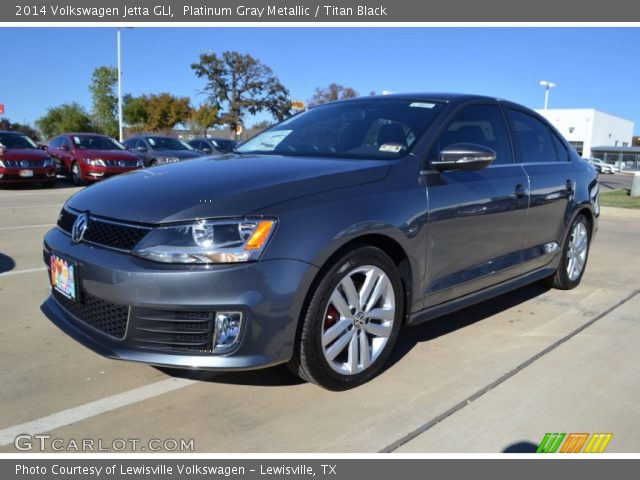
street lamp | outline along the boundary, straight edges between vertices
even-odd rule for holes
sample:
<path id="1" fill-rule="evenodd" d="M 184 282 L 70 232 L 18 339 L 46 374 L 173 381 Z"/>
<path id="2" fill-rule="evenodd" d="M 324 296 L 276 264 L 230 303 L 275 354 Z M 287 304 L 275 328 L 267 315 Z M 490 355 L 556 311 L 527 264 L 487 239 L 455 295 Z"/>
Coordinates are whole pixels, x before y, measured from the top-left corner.
<path id="1" fill-rule="evenodd" d="M 123 122 L 122 99 L 122 89 L 121 66 L 121 31 L 119 27 L 117 30 L 117 57 L 118 97 L 118 111 L 119 133 L 119 141 L 122 142 L 123 140 Z"/>
<path id="2" fill-rule="evenodd" d="M 123 119 L 122 96 L 122 84 L 121 61 L 121 28 L 117 28 L 117 66 L 118 88 L 118 112 L 119 134 L 119 141 L 122 142 L 123 140 Z M 132 27 L 123 27 L 126 28 L 134 28 Z"/>
<path id="3" fill-rule="evenodd" d="M 547 110 L 548 104 L 549 90 L 556 87 L 556 84 L 552 82 L 544 80 L 543 80 L 539 82 L 540 86 L 545 87 L 545 91 L 544 110 Z"/>

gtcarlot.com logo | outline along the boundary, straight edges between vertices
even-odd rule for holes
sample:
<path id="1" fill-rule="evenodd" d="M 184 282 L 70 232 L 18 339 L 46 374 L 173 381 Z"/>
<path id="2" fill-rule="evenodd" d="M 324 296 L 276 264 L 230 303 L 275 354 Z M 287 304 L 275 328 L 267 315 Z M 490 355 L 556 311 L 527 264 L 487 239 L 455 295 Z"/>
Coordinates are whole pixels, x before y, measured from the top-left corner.
<path id="1" fill-rule="evenodd" d="M 546 433 L 537 449 L 537 453 L 603 453 L 611 440 L 613 433 L 568 433 Z"/>
<path id="2" fill-rule="evenodd" d="M 75 452 L 121 452 L 125 451 L 136 452 L 194 452 L 194 439 L 153 438 L 146 440 L 138 438 L 117 438 L 109 440 L 88 438 L 76 439 L 55 438 L 48 434 L 21 434 L 14 438 L 14 447 L 21 451 L 52 451 Z"/>

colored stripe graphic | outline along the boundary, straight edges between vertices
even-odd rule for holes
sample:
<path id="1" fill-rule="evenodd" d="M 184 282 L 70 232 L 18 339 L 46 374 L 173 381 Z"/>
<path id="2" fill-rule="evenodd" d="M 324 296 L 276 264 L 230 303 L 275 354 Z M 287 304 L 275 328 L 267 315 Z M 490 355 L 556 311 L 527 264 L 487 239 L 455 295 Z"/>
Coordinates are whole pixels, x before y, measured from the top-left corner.
<path id="1" fill-rule="evenodd" d="M 603 453 L 607 446 L 613 436 L 613 433 L 594 433 L 585 450 L 584 453 Z"/>
<path id="2" fill-rule="evenodd" d="M 590 433 L 570 433 L 567 437 L 559 453 L 580 453 L 581 450 L 586 441 L 589 437 Z"/>
<path id="3" fill-rule="evenodd" d="M 566 434 L 564 433 L 546 433 L 544 437 L 537 450 L 537 453 L 555 453 L 559 447 Z"/>

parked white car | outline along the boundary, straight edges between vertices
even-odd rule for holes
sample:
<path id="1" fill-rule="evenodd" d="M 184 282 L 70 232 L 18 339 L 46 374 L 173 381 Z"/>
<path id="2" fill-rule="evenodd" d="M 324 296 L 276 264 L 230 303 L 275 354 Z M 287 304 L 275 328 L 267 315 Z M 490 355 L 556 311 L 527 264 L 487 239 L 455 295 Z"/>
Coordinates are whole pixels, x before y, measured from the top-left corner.
<path id="1" fill-rule="evenodd" d="M 598 173 L 611 174 L 615 173 L 616 171 L 620 172 L 619 168 L 605 162 L 599 159 L 595 158 L 586 158 L 586 160 L 592 164 L 598 172 Z"/>

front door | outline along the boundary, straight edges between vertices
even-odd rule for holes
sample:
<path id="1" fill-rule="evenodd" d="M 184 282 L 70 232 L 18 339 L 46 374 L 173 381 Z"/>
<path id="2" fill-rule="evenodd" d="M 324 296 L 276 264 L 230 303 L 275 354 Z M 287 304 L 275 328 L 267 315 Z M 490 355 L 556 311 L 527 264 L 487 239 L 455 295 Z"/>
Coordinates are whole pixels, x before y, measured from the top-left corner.
<path id="1" fill-rule="evenodd" d="M 428 160 L 437 159 L 441 150 L 448 145 L 459 143 L 470 143 L 486 146 L 496 151 L 496 160 L 487 168 L 475 170 L 454 170 L 442 172 L 429 171 L 425 176 L 429 209 L 426 277 L 425 308 L 465 295 L 516 276 L 522 272 L 522 245 L 528 206 L 528 178 L 523 166 L 515 163 L 511 142 L 502 111 L 497 104 L 480 104 L 467 107 L 457 114 L 439 138 L 429 154 Z"/>

